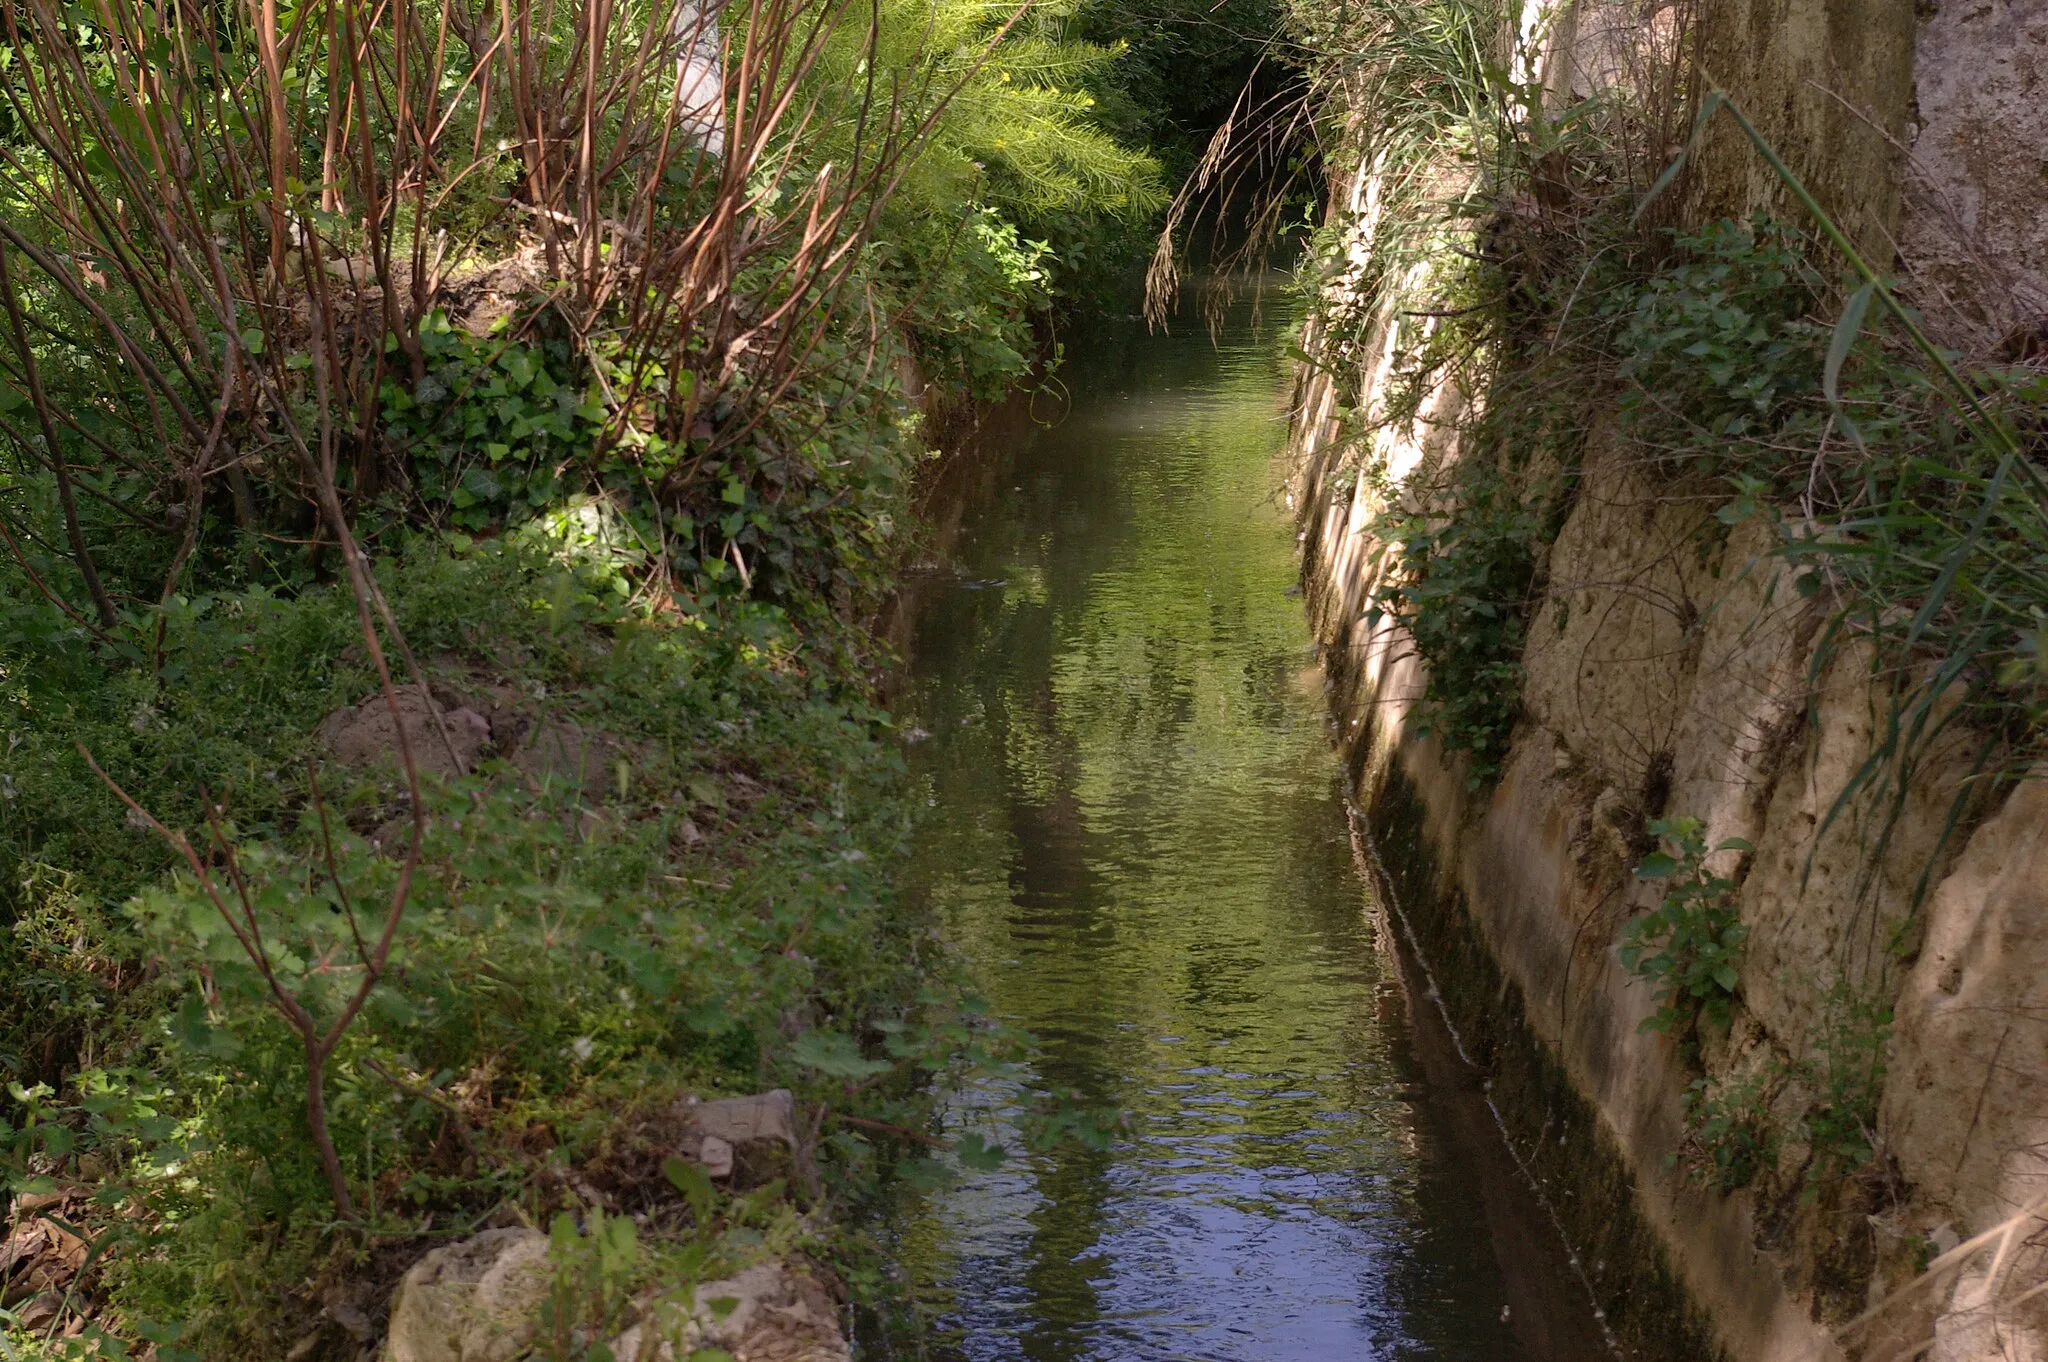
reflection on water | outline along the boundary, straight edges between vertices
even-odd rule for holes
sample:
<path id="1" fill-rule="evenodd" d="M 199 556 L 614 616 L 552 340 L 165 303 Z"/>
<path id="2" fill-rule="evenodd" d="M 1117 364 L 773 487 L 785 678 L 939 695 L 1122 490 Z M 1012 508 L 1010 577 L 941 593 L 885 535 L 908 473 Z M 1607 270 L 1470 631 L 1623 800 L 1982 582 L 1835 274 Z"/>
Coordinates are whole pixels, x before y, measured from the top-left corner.
<path id="1" fill-rule="evenodd" d="M 1031 1079 L 1132 1113 L 1131 1131 L 1110 1150 L 1027 1157 L 918 1203 L 895 1228 L 901 1251 L 942 1301 L 947 1355 L 994 1359 L 1522 1359 L 1477 1189 L 1420 1097 L 1402 991 L 1372 924 L 1369 891 L 1355 869 L 1296 582 L 1295 536 L 1274 496 L 1285 429 L 1283 347 L 1242 320 L 1220 343 L 1116 327 L 1069 352 L 1070 411 L 1059 425 L 1006 437 L 917 616 L 903 721 L 931 731 L 911 757 L 929 799 L 916 872 L 998 1011 L 1034 1031 L 1044 1047 Z M 965 1099 L 996 1119 L 1020 1094 L 988 1088 Z"/>

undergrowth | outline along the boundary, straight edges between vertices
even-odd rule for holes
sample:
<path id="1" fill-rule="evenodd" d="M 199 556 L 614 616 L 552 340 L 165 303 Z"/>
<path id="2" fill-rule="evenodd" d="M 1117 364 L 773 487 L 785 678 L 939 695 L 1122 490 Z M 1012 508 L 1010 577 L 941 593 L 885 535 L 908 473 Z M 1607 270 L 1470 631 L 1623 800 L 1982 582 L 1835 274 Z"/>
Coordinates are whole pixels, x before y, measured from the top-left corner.
<path id="1" fill-rule="evenodd" d="M 126 0 L 75 14 L 1 0 L 17 59 L 0 70 L 0 314 L 0 1176 L 16 1237 L 60 1226 L 93 1249 L 23 1300 L 8 1256 L 0 1352 L 221 1359 L 354 1354 L 341 1320 L 374 1318 L 409 1260 L 485 1225 L 554 1227 L 559 1271 L 595 1316 L 552 1315 L 556 1353 L 582 1352 L 650 1273 L 684 1278 L 799 1249 L 829 1263 L 864 1301 L 891 1289 L 877 1251 L 835 1216 L 892 1177 L 935 1182 L 1004 1157 L 979 1134 L 943 1145 L 928 1134 L 930 1096 L 965 1070 L 1008 1061 L 1022 1040 L 988 1020 L 925 920 L 889 887 L 908 821 L 894 728 L 870 697 L 879 652 L 861 628 L 887 588 L 926 432 L 910 388 L 930 383 L 929 409 L 995 397 L 1032 374 L 1068 266 L 1049 239 L 1111 253 L 1166 197 L 1157 161 L 1095 111 L 1121 49 L 1088 39 L 1074 3 L 998 15 L 973 5 L 764 0 L 716 8 L 653 0 L 603 7 L 319 4 L 178 11 Z M 793 1090 L 798 1148 L 719 1186 L 665 1163 L 684 1097 Z M 386 760 L 344 760 L 327 725 L 407 697 L 484 735 L 469 756 L 438 755 L 432 719 Z M 1027 1138 L 1103 1140 L 1109 1118 L 1054 1102 Z M 711 50 L 733 54 L 701 104 L 688 73 Z"/>
<path id="2" fill-rule="evenodd" d="M 629 609 L 603 565 L 568 565 L 535 550 L 479 548 L 455 557 L 423 541 L 394 565 L 386 587 L 444 686 L 494 704 L 497 723 L 581 724 L 614 754 L 593 779 L 535 785 L 504 749 L 469 775 L 437 781 L 404 949 L 335 1060 L 329 1104 L 335 1139 L 378 1237 L 457 1233 L 509 1205 L 542 1224 L 566 1193 L 565 1172 L 600 1155 L 622 1108 L 783 1084 L 821 1108 L 912 1128 L 922 1123 L 914 1075 L 992 1059 L 1008 1042 L 980 1025 L 923 925 L 892 910 L 888 877 L 906 828 L 886 721 L 842 682 L 804 662 L 799 639 L 773 608 L 737 609 L 664 624 Z M 400 801 L 393 770 L 310 769 L 317 720 L 368 684 L 346 597 L 331 590 L 285 599 L 259 592 L 201 604 L 167 634 L 166 660 L 205 675 L 208 689 L 138 699 L 131 677 L 84 659 L 67 675 L 14 676 L 8 731 L 37 758 L 11 767 L 19 794 L 0 815 L 0 835 L 41 893 L 9 942 L 6 1030 L 18 1104 L 0 1139 L 15 1192 L 71 1195 L 81 1218 L 110 1217 L 101 1285 L 129 1322 L 180 1321 L 184 1348 L 207 1357 L 283 1355 L 296 1293 L 379 1272 L 362 1239 L 339 1238 L 294 1097 L 305 1081 L 293 1038 L 263 1002 L 265 985 L 207 903 L 64 746 L 75 739 L 158 808 L 203 822 L 191 792 L 209 790 L 268 930 L 272 959 L 313 1007 L 351 983 L 348 904 L 375 902 L 400 865 L 368 839 Z M 817 1148 L 817 1197 L 854 1195 L 892 1160 L 887 1142 L 835 1127 Z M 91 892 L 48 866 L 97 860 Z M 610 1184 L 612 1197 L 676 1199 L 659 1185 Z M 32 1061 L 74 1049 L 80 1067 L 39 1072 Z"/>

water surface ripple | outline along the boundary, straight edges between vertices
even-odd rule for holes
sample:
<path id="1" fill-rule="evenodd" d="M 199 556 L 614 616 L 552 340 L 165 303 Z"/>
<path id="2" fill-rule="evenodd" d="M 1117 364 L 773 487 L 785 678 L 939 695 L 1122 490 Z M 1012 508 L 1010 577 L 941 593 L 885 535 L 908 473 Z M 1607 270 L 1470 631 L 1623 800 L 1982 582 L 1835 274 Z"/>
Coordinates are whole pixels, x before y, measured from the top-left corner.
<path id="1" fill-rule="evenodd" d="M 1066 1088 L 1132 1113 L 1131 1132 L 1108 1151 L 1027 1156 L 920 1202 L 897 1227 L 898 1249 L 940 1298 L 949 1355 L 978 1359 L 1523 1359 L 1479 1189 L 1429 1104 L 1414 1056 L 1408 1005 L 1353 857 L 1297 580 L 1294 528 L 1276 498 L 1285 430 L 1283 345 L 1240 318 L 1214 346 L 1198 326 L 1164 338 L 1117 326 L 1072 352 L 1060 376 L 1072 395 L 1063 421 L 1008 433 L 985 459 L 948 558 L 923 585 L 901 711 L 933 735 L 911 752 L 927 808 L 914 876 L 972 962 L 996 1010 L 1035 1031 L 1044 1049 L 1029 1082 Z M 998 1124 L 1022 1094 L 989 1086 L 969 1093 L 952 1119 Z"/>

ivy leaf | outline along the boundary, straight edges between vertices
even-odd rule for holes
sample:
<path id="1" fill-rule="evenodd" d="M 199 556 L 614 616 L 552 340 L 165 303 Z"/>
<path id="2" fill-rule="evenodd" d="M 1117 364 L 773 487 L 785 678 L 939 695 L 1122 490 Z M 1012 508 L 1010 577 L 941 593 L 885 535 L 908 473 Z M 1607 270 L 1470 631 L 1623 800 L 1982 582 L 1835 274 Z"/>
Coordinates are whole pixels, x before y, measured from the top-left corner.
<path id="1" fill-rule="evenodd" d="M 1637 879 L 1650 880 L 1667 878 L 1678 872 L 1682 865 L 1677 859 L 1664 852 L 1657 852 L 1649 855 L 1636 867 L 1634 873 Z"/>
<path id="2" fill-rule="evenodd" d="M 991 1172 L 1000 1167 L 1007 1157 L 1007 1152 L 1001 1145 L 991 1145 L 977 1132 L 971 1132 L 961 1137 L 954 1149 L 963 1167 L 979 1172 Z"/>
<path id="3" fill-rule="evenodd" d="M 827 1076 L 855 1080 L 866 1078 L 888 1071 L 893 1066 L 886 1061 L 872 1060 L 863 1056 L 852 1037 L 839 1033 L 812 1031 L 799 1038 L 792 1047 L 791 1054 L 798 1062 Z"/>

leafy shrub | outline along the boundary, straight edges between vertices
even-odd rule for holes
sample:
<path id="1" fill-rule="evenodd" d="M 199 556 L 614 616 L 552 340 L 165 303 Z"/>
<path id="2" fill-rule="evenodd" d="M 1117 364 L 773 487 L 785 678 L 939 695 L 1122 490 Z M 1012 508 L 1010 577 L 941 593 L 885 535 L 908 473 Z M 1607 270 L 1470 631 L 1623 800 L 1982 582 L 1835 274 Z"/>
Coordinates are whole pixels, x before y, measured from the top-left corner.
<path id="1" fill-rule="evenodd" d="M 1819 390 L 1828 332 L 1811 317 L 1822 293 L 1822 281 L 1807 262 L 1803 244 L 1783 225 L 1761 215 L 1746 225 L 1724 219 L 1673 238 L 1674 264 L 1610 296 L 1608 307 L 1615 324 L 1616 375 L 1627 381 L 1620 403 L 1640 433 L 1653 438 L 1666 431 L 1714 458 L 1709 467 L 1724 468 L 1747 453 L 1739 441 L 1777 435 L 1789 419 L 1809 411 Z"/>
<path id="2" fill-rule="evenodd" d="M 929 380 L 981 401 L 998 397 L 1028 372 L 1039 349 L 1037 326 L 1053 302 L 1050 281 L 1053 264 L 1047 242 L 1024 240 L 1016 226 L 991 207 L 978 206 L 956 222 L 925 220 L 907 223 L 889 247 L 890 272 L 912 304 L 907 314 L 913 348 Z"/>
<path id="3" fill-rule="evenodd" d="M 1660 904 L 1626 925 L 1618 952 L 1624 967 L 1652 983 L 1657 1010 L 1641 1024 L 1643 1030 L 1668 1032 L 1683 1027 L 1700 1011 L 1717 1023 L 1726 1024 L 1738 986 L 1742 947 L 1747 930 L 1737 916 L 1733 880 L 1707 870 L 1703 823 L 1695 817 L 1654 820 L 1649 829 L 1664 848 L 1651 854 L 1635 869 L 1636 878 L 1665 885 Z M 1752 850 L 1742 839 L 1726 839 L 1713 852 Z"/>

